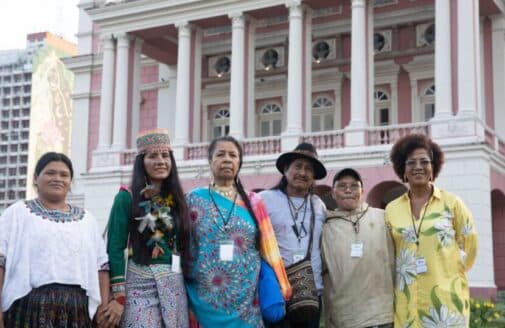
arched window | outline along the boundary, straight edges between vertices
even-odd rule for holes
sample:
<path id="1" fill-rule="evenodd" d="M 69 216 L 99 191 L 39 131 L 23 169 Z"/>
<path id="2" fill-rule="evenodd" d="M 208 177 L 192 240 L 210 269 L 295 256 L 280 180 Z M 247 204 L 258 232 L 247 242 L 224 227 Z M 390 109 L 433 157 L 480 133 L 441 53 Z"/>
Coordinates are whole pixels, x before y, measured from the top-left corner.
<path id="1" fill-rule="evenodd" d="M 334 130 L 334 118 L 335 108 L 333 100 L 325 96 L 321 96 L 316 98 L 312 105 L 312 132 Z"/>
<path id="2" fill-rule="evenodd" d="M 434 117 L 435 113 L 435 86 L 436 85 L 432 84 L 426 88 L 421 97 L 421 105 L 422 111 L 421 116 L 422 120 L 427 121 Z"/>
<path id="3" fill-rule="evenodd" d="M 376 89 L 374 93 L 375 105 L 375 124 L 379 126 L 390 125 L 390 98 L 388 94 L 384 91 L 380 89 Z"/>
<path id="4" fill-rule="evenodd" d="M 229 110 L 228 108 L 221 108 L 214 113 L 212 117 L 211 125 L 212 129 L 211 130 L 212 132 L 211 139 L 217 138 L 223 136 L 225 136 L 229 134 L 229 119 L 230 115 Z"/>
<path id="5" fill-rule="evenodd" d="M 259 129 L 261 137 L 272 136 L 277 136 L 281 134 L 282 126 L 282 112 L 281 108 L 278 104 L 274 103 L 268 103 L 262 107 L 259 112 Z"/>

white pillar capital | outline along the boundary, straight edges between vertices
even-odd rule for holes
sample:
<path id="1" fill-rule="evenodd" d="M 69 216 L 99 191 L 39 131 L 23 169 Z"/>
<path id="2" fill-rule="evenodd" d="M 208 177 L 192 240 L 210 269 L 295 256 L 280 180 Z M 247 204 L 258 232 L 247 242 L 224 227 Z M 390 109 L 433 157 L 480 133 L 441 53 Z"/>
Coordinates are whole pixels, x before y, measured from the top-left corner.
<path id="1" fill-rule="evenodd" d="M 245 24 L 245 16 L 242 12 L 238 11 L 234 12 L 232 12 L 228 14 L 228 17 L 231 19 L 232 23 L 232 28 L 244 28 Z"/>
<path id="2" fill-rule="evenodd" d="M 351 7 L 352 9 L 357 8 L 362 8 L 364 9 L 366 5 L 366 0 L 352 0 Z"/>
<path id="3" fill-rule="evenodd" d="M 179 38 L 183 37 L 187 37 L 189 38 L 191 34 L 191 25 L 186 21 L 182 21 L 175 23 L 175 25 L 178 30 L 178 34 Z"/>
<path id="4" fill-rule="evenodd" d="M 288 8 L 299 7 L 301 10 L 302 0 L 286 0 L 285 5 Z"/>
<path id="5" fill-rule="evenodd" d="M 102 43 L 102 49 L 104 52 L 107 48 L 107 50 L 114 49 L 114 39 L 111 35 L 107 34 L 102 34 L 104 35 L 100 35 L 100 40 Z"/>

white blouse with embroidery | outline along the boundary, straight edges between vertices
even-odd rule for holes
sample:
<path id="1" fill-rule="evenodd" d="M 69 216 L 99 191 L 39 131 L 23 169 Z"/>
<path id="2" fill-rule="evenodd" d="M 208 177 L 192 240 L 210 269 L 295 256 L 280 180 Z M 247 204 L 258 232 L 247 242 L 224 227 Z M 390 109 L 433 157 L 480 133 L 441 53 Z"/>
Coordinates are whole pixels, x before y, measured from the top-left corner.
<path id="1" fill-rule="evenodd" d="M 108 259 L 105 249 L 105 245 L 98 228 L 96 220 L 89 212 L 77 207 L 72 207 L 69 213 L 45 210 L 36 199 L 28 201 L 19 201 L 7 208 L 0 217 L 0 255 L 5 257 L 5 269 L 1 303 L 2 311 L 7 311 L 14 301 L 27 295 L 34 288 L 53 283 L 79 285 L 85 290 L 89 300 L 89 316 L 93 317 L 101 301 L 98 277 L 98 271 L 108 264 Z"/>

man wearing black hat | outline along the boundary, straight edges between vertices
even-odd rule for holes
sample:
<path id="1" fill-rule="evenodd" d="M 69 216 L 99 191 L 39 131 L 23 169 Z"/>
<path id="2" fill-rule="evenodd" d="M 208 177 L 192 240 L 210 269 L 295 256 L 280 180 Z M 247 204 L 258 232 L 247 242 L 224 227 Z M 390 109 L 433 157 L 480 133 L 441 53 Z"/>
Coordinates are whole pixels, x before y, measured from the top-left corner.
<path id="1" fill-rule="evenodd" d="M 325 328 L 366 328 L 370 327 L 393 328 L 393 304 L 394 250 L 392 241 L 385 223 L 383 210 L 370 207 L 362 201 L 363 189 L 363 182 L 359 173 L 351 168 L 346 168 L 337 173 L 333 180 L 333 194 L 338 206 L 337 210 L 327 212 L 327 218 L 323 228 L 321 243 L 321 252 L 323 264 L 323 282 L 324 286 L 323 301 L 325 312 Z"/>
<path id="2" fill-rule="evenodd" d="M 301 143 L 291 152 L 284 153 L 277 159 L 276 167 L 283 176 L 277 185 L 272 189 L 260 193 L 271 220 L 284 264 L 287 267 L 302 260 L 306 257 L 310 240 L 310 236 L 312 232 L 312 244 L 310 256 L 310 262 L 313 270 L 316 292 L 320 294 L 322 290 L 321 261 L 320 252 L 320 236 L 325 217 L 325 205 L 318 196 L 312 193 L 313 181 L 326 177 L 326 168 L 317 158 L 316 148 L 311 143 Z M 314 319 L 309 323 L 304 323 L 303 327 L 319 327 L 319 313 L 317 312 Z M 300 326 L 295 323 L 285 320 L 274 327 L 293 327 Z M 312 230 L 310 222 L 313 216 L 314 224 Z"/>

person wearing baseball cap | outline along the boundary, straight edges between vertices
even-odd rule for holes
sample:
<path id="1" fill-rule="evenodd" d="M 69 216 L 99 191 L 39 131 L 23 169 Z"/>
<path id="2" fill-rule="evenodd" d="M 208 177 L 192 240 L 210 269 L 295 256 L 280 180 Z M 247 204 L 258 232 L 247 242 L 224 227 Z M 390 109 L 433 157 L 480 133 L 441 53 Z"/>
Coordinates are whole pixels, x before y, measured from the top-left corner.
<path id="1" fill-rule="evenodd" d="M 327 174 L 325 167 L 318 158 L 316 148 L 311 143 L 301 143 L 292 151 L 281 154 L 276 161 L 276 166 L 282 177 L 276 186 L 260 193 L 272 223 L 283 261 L 285 266 L 288 267 L 306 258 L 311 234 L 312 236 L 312 245 L 310 255 L 310 262 L 313 270 L 316 292 L 320 295 L 322 291 L 321 260 L 319 246 L 322 226 L 325 219 L 325 206 L 321 199 L 313 193 L 313 185 L 316 180 L 323 179 Z M 290 321 L 289 314 L 282 322 L 270 327 L 319 327 L 319 310 L 315 310 L 314 318 L 303 323 Z M 311 230 L 311 224 L 312 216 L 314 220 L 314 224 Z"/>
<path id="2" fill-rule="evenodd" d="M 392 240 L 385 224 L 383 209 L 373 208 L 363 201 L 363 181 L 360 174 L 352 168 L 345 168 L 335 174 L 333 181 L 333 195 L 338 206 L 335 210 L 326 212 L 327 217 L 323 228 L 321 242 L 321 251 L 323 270 L 323 302 L 325 310 L 325 327 L 336 328 L 366 328 L 370 327 L 387 328 L 393 328 L 394 310 L 393 305 L 394 291 L 393 287 L 394 267 L 394 250 Z"/>

